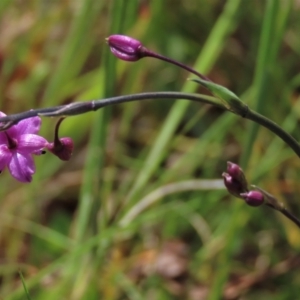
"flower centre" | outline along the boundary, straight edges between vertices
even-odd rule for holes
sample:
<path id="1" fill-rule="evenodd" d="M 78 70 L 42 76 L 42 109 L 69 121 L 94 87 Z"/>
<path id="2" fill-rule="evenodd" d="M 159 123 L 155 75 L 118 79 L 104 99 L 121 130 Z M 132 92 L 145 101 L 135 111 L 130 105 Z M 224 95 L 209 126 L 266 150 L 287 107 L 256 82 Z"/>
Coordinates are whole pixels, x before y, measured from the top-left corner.
<path id="1" fill-rule="evenodd" d="M 16 149 L 18 144 L 16 139 L 11 138 L 5 130 L 6 139 L 7 137 L 8 148 L 11 150 Z"/>

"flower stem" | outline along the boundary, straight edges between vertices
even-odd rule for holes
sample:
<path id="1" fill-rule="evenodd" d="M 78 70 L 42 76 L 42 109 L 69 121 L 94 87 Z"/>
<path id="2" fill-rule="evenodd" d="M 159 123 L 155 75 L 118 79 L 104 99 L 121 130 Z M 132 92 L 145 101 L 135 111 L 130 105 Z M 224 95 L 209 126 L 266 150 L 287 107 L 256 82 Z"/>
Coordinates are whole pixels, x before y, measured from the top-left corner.
<path id="1" fill-rule="evenodd" d="M 256 123 L 261 125 L 268 129 L 274 133 L 279 137 L 287 144 L 291 147 L 298 157 L 300 157 L 300 145 L 297 141 L 297 140 L 284 130 L 277 124 L 271 120 L 260 114 L 250 109 L 249 109 L 247 113 L 244 117 L 255 122 Z"/>
<path id="2" fill-rule="evenodd" d="M 147 48 L 143 47 L 142 47 L 140 51 L 142 52 L 144 57 L 151 57 L 156 58 L 161 60 L 172 64 L 182 68 L 194 74 L 202 79 L 207 81 L 211 81 L 209 78 L 203 75 L 192 68 L 186 65 L 175 60 L 169 58 L 162 55 L 149 50 Z"/>
<path id="3" fill-rule="evenodd" d="M 148 93 L 143 93 L 119 96 L 84 102 L 76 102 L 59 106 L 32 110 L 0 118 L 0 131 L 4 131 L 20 121 L 29 118 L 36 116 L 59 117 L 73 116 L 97 110 L 106 106 L 129 102 L 156 99 L 170 99 L 174 100 L 178 99 L 187 100 L 209 104 L 228 111 L 228 110 L 221 102 L 218 98 L 212 96 L 179 92 L 146 92 Z M 253 121 L 256 123 L 261 125 L 273 132 L 280 138 L 300 157 L 300 144 L 288 133 L 277 124 L 264 116 L 250 109 L 248 109 L 246 113 L 240 116 Z"/>
<path id="4" fill-rule="evenodd" d="M 59 138 L 59 129 L 60 125 L 65 118 L 60 118 L 57 123 L 55 127 L 54 138 L 54 144 L 57 146 L 62 144 Z"/>
<path id="5" fill-rule="evenodd" d="M 150 92 L 146 93 L 143 93 L 128 95 L 106 98 L 97 100 L 77 102 L 72 103 L 65 105 L 58 106 L 46 108 L 33 109 L 31 110 L 16 114 L 9 115 L 4 117 L 0 117 L 0 131 L 4 131 L 20 121 L 29 118 L 36 116 L 58 117 L 65 116 L 70 116 L 79 115 L 88 112 L 95 111 L 103 107 L 127 102 L 147 100 L 156 99 L 170 99 L 174 100 L 178 99 L 187 100 L 209 104 L 216 106 L 222 109 L 225 109 L 224 105 L 216 98 L 212 96 L 196 94 L 177 92 Z"/>
<path id="6" fill-rule="evenodd" d="M 300 228 L 300 220 L 290 212 L 288 211 L 284 208 L 280 211 L 280 212 L 284 215 L 289 219 Z"/>
<path id="7" fill-rule="evenodd" d="M 278 209 L 272 205 L 267 203 L 266 205 L 269 207 L 273 208 L 275 210 L 280 212 L 281 213 L 290 220 L 297 226 L 300 228 L 300 220 L 294 215 L 285 208 L 279 209 Z"/>

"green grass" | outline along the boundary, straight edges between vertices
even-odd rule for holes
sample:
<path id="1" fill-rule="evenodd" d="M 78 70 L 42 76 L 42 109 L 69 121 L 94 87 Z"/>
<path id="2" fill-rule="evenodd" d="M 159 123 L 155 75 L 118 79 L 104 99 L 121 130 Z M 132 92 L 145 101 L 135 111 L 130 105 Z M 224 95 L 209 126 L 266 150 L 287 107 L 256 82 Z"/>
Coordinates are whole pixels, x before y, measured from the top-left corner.
<path id="1" fill-rule="evenodd" d="M 6 171 L 1 174 L 0 204 L 1 272 L 0 298 L 7 300 L 30 299 L 38 300 L 63 299 L 134 299 L 199 299 L 202 293 L 205 299 L 230 299 L 243 297 L 247 299 L 297 299 L 300 281 L 297 271 L 299 265 L 300 233 L 296 226 L 267 207 L 251 208 L 226 193 L 219 181 L 228 161 L 242 162 L 249 180 L 275 195 L 299 216 L 297 199 L 300 162 L 293 152 L 275 135 L 247 120 L 205 105 L 183 101 L 166 101 L 162 99 L 130 103 L 107 108 L 97 112 L 66 119 L 61 126 L 61 135 L 73 137 L 75 145 L 74 155 L 69 162 L 62 162 L 49 153 L 35 159 L 37 170 L 32 183 L 27 185 L 16 182 Z M 299 100 L 299 7 L 293 1 L 189 0 L 185 1 L 157 0 L 148 2 L 132 1 L 27 1 L 27 5 L 11 0 L 0 4 L 0 28 L 2 35 L 0 46 L 1 73 L 0 80 L 0 109 L 8 114 L 41 107 L 145 91 L 168 91 L 205 92 L 196 84 L 185 79 L 194 77 L 174 66 L 149 58 L 133 63 L 118 61 L 110 52 L 104 38 L 116 33 L 128 34 L 141 41 L 149 48 L 190 65 L 216 82 L 229 88 L 251 107 L 278 123 L 298 140 Z M 52 140 L 56 120 L 43 118 L 42 135 Z"/>

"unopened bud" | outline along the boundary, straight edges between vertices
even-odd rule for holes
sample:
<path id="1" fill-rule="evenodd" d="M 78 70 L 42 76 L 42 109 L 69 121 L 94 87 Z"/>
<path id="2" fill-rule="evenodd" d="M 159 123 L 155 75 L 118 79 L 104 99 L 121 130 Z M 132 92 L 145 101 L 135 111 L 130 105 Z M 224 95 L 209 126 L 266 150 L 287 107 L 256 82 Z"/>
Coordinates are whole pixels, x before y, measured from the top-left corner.
<path id="1" fill-rule="evenodd" d="M 241 193 L 243 193 L 248 192 L 247 188 L 244 186 L 245 185 L 233 177 L 229 174 L 224 172 L 222 175 L 222 176 L 224 180 L 224 184 L 226 187 L 229 193 L 230 193 L 236 197 L 241 198 Z"/>
<path id="2" fill-rule="evenodd" d="M 237 181 L 244 187 L 244 190 L 247 190 L 247 185 L 248 187 L 247 181 L 245 177 L 244 173 L 240 166 L 236 164 L 231 162 L 227 162 L 227 173 Z"/>
<path id="3" fill-rule="evenodd" d="M 54 142 L 48 143 L 46 147 L 49 151 L 50 152 L 55 155 L 59 158 L 64 161 L 68 161 L 71 158 L 74 146 L 73 145 L 73 140 L 69 137 L 67 137 L 59 138 L 59 129 L 61 124 L 64 119 L 65 118 L 60 118 L 57 123 L 55 127 L 54 140 Z"/>
<path id="4" fill-rule="evenodd" d="M 73 145 L 73 140 L 69 137 L 64 137 L 59 139 L 59 142 L 56 141 L 48 144 L 46 147 L 48 150 L 50 152 L 58 157 L 62 160 L 64 161 L 68 161 L 71 158 L 74 146 Z"/>
<path id="5" fill-rule="evenodd" d="M 229 193 L 239 198 L 241 198 L 241 193 L 249 192 L 248 191 L 248 187 L 246 179 L 242 169 L 241 169 L 239 165 L 236 164 L 231 162 L 227 162 L 227 173 L 223 173 L 222 176 L 224 179 L 224 183 Z"/>
<path id="6" fill-rule="evenodd" d="M 262 205 L 264 202 L 264 195 L 259 191 L 250 191 L 246 193 L 241 193 L 240 196 L 244 199 L 247 204 L 254 207 Z"/>
<path id="7" fill-rule="evenodd" d="M 129 61 L 136 61 L 143 57 L 143 55 L 141 51 L 142 46 L 141 42 L 128 36 L 122 35 L 111 35 L 106 39 L 108 44 L 110 47 L 112 53 L 118 58 L 122 60 Z"/>

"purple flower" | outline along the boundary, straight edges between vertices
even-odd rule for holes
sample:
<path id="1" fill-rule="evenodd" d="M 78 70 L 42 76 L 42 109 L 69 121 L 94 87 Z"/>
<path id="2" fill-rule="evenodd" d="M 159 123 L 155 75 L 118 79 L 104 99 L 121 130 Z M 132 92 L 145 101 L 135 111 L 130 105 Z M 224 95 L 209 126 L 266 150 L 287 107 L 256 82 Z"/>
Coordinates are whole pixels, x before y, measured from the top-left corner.
<path id="1" fill-rule="evenodd" d="M 42 153 L 42 149 L 48 144 L 47 140 L 37 134 L 41 125 L 41 121 L 40 117 L 33 117 L 21 121 L 4 132 L 0 132 L 0 169 L 1 171 L 7 166 L 12 176 L 19 181 L 24 182 L 31 182 L 32 176 L 35 172 L 35 166 L 32 154 L 38 155 Z M 6 116 L 4 113 L 0 112 L 0 117 Z"/>
<path id="2" fill-rule="evenodd" d="M 141 50 L 142 46 L 141 42 L 128 36 L 122 35 L 111 35 L 106 39 L 108 44 L 110 47 L 112 53 L 118 58 L 122 60 L 129 61 L 136 61 L 143 57 L 143 54 Z"/>

